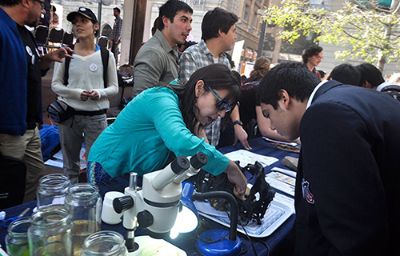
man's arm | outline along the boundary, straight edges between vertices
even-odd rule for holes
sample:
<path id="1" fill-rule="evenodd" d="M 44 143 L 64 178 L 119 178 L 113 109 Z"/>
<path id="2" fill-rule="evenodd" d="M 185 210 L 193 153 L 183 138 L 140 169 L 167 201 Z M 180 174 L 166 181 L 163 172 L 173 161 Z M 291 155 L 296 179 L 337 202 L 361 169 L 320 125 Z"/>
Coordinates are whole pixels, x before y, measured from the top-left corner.
<path id="1" fill-rule="evenodd" d="M 230 116 L 231 119 L 234 124 L 235 139 L 239 140 L 244 148 L 249 150 L 251 147 L 248 142 L 248 134 L 240 124 L 235 124 L 235 121 L 240 120 L 239 107 L 240 106 L 236 105 L 232 112 Z"/>
<path id="2" fill-rule="evenodd" d="M 45 55 L 40 58 L 40 64 L 39 62 L 40 68 L 41 70 L 45 70 L 49 68 L 50 64 L 55 61 L 58 62 L 62 62 L 62 60 L 66 57 L 72 58 L 72 54 L 73 52 L 71 48 L 67 47 L 63 47 L 53 51 Z"/>
<path id="3" fill-rule="evenodd" d="M 384 188 L 380 178 L 379 169 L 373 154 L 373 143 L 365 121 L 349 107 L 332 103 L 326 104 L 311 105 L 304 116 L 301 124 L 302 160 L 304 179 L 308 181 L 310 192 L 314 195 L 315 203 L 311 207 L 315 207 L 316 216 L 317 220 L 310 220 L 310 223 L 319 223 L 321 233 L 332 246 L 328 255 L 379 255 L 379 250 L 386 246 L 387 212 Z"/>

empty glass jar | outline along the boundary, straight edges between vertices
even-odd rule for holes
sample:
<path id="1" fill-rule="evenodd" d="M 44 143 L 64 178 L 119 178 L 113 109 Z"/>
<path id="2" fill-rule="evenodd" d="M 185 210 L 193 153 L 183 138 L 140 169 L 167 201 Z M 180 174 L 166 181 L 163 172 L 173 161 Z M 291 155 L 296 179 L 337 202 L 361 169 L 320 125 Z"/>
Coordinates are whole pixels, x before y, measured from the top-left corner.
<path id="1" fill-rule="evenodd" d="M 29 249 L 28 236 L 27 232 L 32 222 L 30 217 L 27 217 L 16 220 L 10 224 L 8 228 L 8 232 L 5 239 L 7 251 L 10 256 L 29 256 Z"/>
<path id="2" fill-rule="evenodd" d="M 30 256 L 46 256 L 50 255 L 55 256 L 71 256 L 72 254 L 71 219 L 68 210 L 62 206 L 56 205 L 50 205 L 39 209 L 32 217 L 32 223 L 28 231 Z"/>
<path id="3" fill-rule="evenodd" d="M 69 178 L 61 174 L 50 174 L 42 177 L 39 181 L 39 185 L 37 193 L 37 205 L 38 209 L 44 206 L 55 204 L 53 205 L 64 205 L 64 201 L 67 194 L 70 183 Z"/>
<path id="4" fill-rule="evenodd" d="M 113 231 L 101 231 L 91 235 L 85 239 L 81 256 L 124 256 L 128 255 L 128 253 L 125 245 L 125 241 L 122 236 L 118 233 Z"/>
<path id="5" fill-rule="evenodd" d="M 69 211 L 71 215 L 72 225 L 72 233 L 73 255 L 76 256 L 80 256 L 83 243 L 86 237 L 100 230 L 102 202 L 97 187 L 87 183 L 78 183 L 70 186 L 65 202 L 65 206 Z"/>

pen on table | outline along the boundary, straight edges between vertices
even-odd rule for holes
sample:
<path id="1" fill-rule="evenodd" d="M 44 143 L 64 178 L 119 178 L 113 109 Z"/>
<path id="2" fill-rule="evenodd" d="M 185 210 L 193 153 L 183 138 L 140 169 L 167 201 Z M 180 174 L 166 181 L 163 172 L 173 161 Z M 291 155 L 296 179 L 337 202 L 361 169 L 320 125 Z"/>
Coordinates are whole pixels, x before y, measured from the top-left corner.
<path id="1" fill-rule="evenodd" d="M 22 217 L 24 216 L 29 212 L 30 208 L 26 208 L 25 210 L 20 213 L 17 217 L 21 218 Z"/>
<path id="2" fill-rule="evenodd" d="M 0 221 L 0 226 L 4 228 L 7 228 L 10 223 L 14 221 L 22 218 L 23 217 L 29 212 L 30 208 L 27 208 L 23 210 L 19 215 L 7 218 L 3 219 L 5 220 Z"/>

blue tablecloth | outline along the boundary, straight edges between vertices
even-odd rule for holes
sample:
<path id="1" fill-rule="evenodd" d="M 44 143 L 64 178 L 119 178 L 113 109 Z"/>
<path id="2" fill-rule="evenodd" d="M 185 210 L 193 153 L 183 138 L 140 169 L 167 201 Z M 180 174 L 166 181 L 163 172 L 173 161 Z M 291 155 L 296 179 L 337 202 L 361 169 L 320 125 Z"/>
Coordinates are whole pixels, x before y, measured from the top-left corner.
<path id="1" fill-rule="evenodd" d="M 273 255 L 277 248 L 282 245 L 282 243 L 294 226 L 295 216 L 293 215 L 279 228 L 269 237 L 261 239 L 249 238 L 240 234 L 239 235 L 243 243 L 242 248 L 243 255 L 254 255 L 253 247 L 258 255 Z M 257 138 L 250 141 L 250 145 L 253 147 L 252 152 L 263 155 L 276 157 L 280 160 L 286 156 L 291 156 L 298 157 L 298 154 L 277 149 L 274 145 L 260 138 Z M 187 255 L 201 255 L 196 251 L 195 244 L 197 237 L 197 233 L 195 233 L 181 235 L 176 239 L 168 241 L 186 251 Z M 7 217 L 15 216 L 21 213 L 25 208 L 30 208 L 30 212 L 26 215 L 32 214 L 32 210 L 35 206 L 37 202 L 29 202 L 5 210 L 7 214 Z M 200 219 L 201 226 L 199 230 L 214 228 L 226 228 L 222 226 L 206 219 Z M 114 230 L 120 232 L 121 234 L 125 234 L 124 230 L 121 225 L 108 225 L 103 223 L 102 228 L 104 230 Z M 219 149 L 224 153 L 227 153 L 235 150 L 242 149 L 241 145 L 237 144 L 236 146 L 227 147 Z M 3 247 L 5 247 L 4 240 L 7 230 L 0 226 L 0 241 Z M 265 168 L 265 173 L 269 172 L 274 167 L 284 167 L 280 161 L 279 161 Z M 141 235 L 146 234 L 145 230 L 138 229 L 135 235 Z"/>

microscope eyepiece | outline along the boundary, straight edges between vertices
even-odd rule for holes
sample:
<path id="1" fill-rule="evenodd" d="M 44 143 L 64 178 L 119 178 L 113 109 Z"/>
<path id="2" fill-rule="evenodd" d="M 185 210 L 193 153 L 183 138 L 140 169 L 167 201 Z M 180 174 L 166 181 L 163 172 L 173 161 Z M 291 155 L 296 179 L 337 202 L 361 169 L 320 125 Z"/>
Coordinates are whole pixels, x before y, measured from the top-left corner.
<path id="1" fill-rule="evenodd" d="M 171 168 L 174 173 L 178 175 L 183 172 L 190 168 L 190 163 L 189 161 L 186 157 L 180 156 L 179 155 L 171 164 Z"/>
<path id="2" fill-rule="evenodd" d="M 199 169 L 203 167 L 208 162 L 208 158 L 207 155 L 201 152 L 198 152 L 196 155 L 190 158 L 190 162 L 191 166 L 195 169 Z"/>

